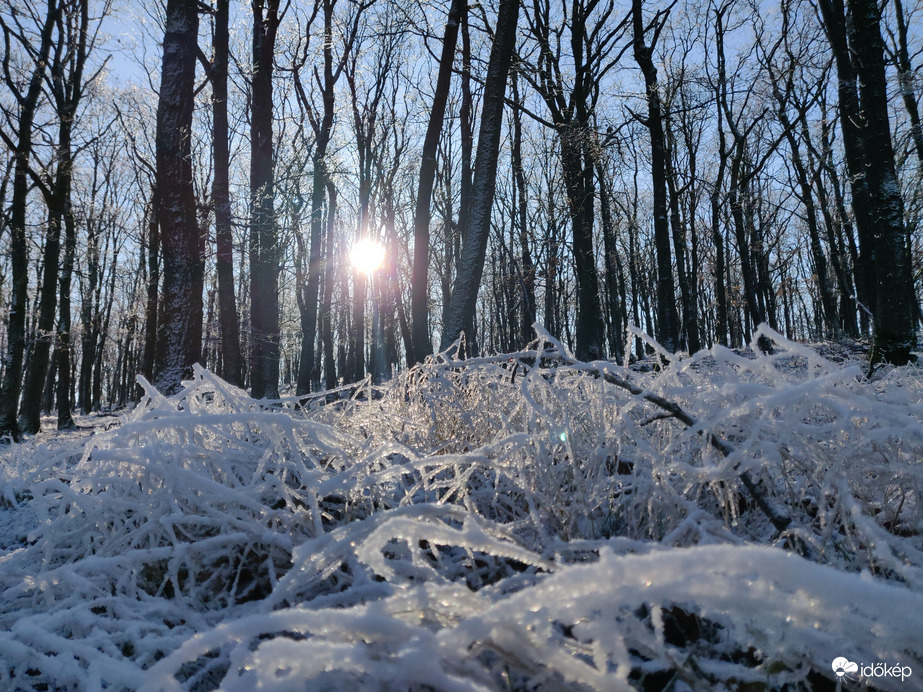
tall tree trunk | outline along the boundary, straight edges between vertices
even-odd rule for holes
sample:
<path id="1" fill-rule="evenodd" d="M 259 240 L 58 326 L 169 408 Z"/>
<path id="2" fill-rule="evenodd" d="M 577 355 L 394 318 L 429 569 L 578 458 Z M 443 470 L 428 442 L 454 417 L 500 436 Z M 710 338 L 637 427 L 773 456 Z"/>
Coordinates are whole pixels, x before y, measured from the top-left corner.
<path id="1" fill-rule="evenodd" d="M 674 352 L 679 346 L 679 332 L 674 283 L 673 279 L 667 204 L 666 151 L 660 95 L 657 73 L 652 58 L 654 44 L 659 30 L 655 30 L 655 38 L 650 47 L 644 43 L 645 31 L 642 10 L 642 0 L 633 0 L 633 39 L 634 57 L 644 75 L 648 108 L 648 114 L 645 123 L 650 133 L 653 192 L 654 233 L 657 268 L 657 338 L 668 352 Z"/>
<path id="2" fill-rule="evenodd" d="M 519 107 L 520 101 L 517 72 L 514 70 L 511 76 L 512 98 L 515 105 L 513 113 L 512 165 L 517 196 L 517 206 L 515 212 L 516 222 L 519 232 L 520 256 L 521 268 L 520 266 L 523 305 L 520 313 L 518 343 L 522 348 L 532 340 L 534 334 L 533 325 L 536 320 L 535 269 L 530 246 L 532 242 L 528 221 L 528 194 L 522 156 L 522 115 Z"/>
<path id="3" fill-rule="evenodd" d="M 159 225 L 157 220 L 158 208 L 156 185 L 151 188 L 151 197 L 147 223 L 147 274 L 144 341 L 141 372 L 144 377 L 149 381 L 153 380 L 159 310 L 160 256 Z"/>
<path id="4" fill-rule="evenodd" d="M 75 425 L 72 415 L 73 406 L 71 373 L 72 369 L 71 302 L 71 284 L 76 250 L 77 234 L 73 208 L 69 204 L 65 210 L 63 221 L 65 234 L 64 252 L 59 281 L 60 298 L 59 303 L 59 318 L 56 342 L 56 358 L 58 375 L 57 392 L 56 396 L 58 413 L 57 426 L 59 430 L 73 429 Z"/>
<path id="5" fill-rule="evenodd" d="M 227 381 L 236 386 L 242 386 L 243 361 L 240 345 L 240 331 L 234 287 L 233 258 L 232 220 L 229 179 L 228 105 L 229 15 L 228 0 L 217 0 L 215 9 L 214 46 L 214 57 L 211 71 L 213 126 L 214 177 L 212 187 L 212 195 L 215 217 L 216 251 L 216 266 L 219 316 L 221 335 L 222 373 Z"/>
<path id="6" fill-rule="evenodd" d="M 279 398 L 280 319 L 279 312 L 278 277 L 280 266 L 277 222 L 274 206 L 275 187 L 274 183 L 273 108 L 272 75 L 276 36 L 279 23 L 279 0 L 254 0 L 253 5 L 251 124 L 250 194 L 251 214 L 250 235 L 251 363 L 251 393 L 254 398 Z"/>
<path id="7" fill-rule="evenodd" d="M 745 305 L 753 327 L 765 321 L 765 314 L 758 298 L 757 278 L 750 246 L 749 228 L 745 216 L 745 205 L 749 204 L 748 175 L 743 171 L 745 151 L 745 141 L 740 135 L 735 133 L 734 155 L 731 161 L 729 181 L 728 203 L 731 213 L 741 266 L 741 275 L 743 280 Z M 750 329 L 746 324 L 742 325 L 745 339 L 749 338 Z"/>
<path id="8" fill-rule="evenodd" d="M 679 285 L 682 305 L 682 321 L 677 324 L 680 329 L 680 342 L 684 343 L 689 353 L 694 353 L 701 349 L 695 296 L 692 284 L 694 278 L 690 279 L 687 267 L 686 254 L 687 250 L 686 243 L 687 230 L 681 214 L 680 193 L 677 184 L 677 175 L 673 163 L 674 138 L 673 138 L 669 118 L 664 118 L 663 122 L 666 138 L 666 149 L 664 157 L 669 207 L 671 234 L 677 269 L 677 281 Z"/>
<path id="9" fill-rule="evenodd" d="M 519 0 L 501 0 L 498 11 L 497 26 L 489 60 L 485 85 L 476 161 L 469 208 L 469 226 L 465 237 L 451 300 L 446 329 L 442 336 L 441 350 L 448 348 L 459 336 L 468 324 L 473 324 L 477 295 L 483 271 L 490 226 L 490 220 L 494 194 L 507 79 L 514 51 L 519 11 Z"/>
<path id="10" fill-rule="evenodd" d="M 824 26 L 836 62 L 839 121 L 843 136 L 843 147 L 846 161 L 859 247 L 855 265 L 856 285 L 859 302 L 869 310 L 876 311 L 876 293 L 872 250 L 874 245 L 872 213 L 865 159 L 864 123 L 861 114 L 856 72 L 847 36 L 847 20 L 844 0 L 819 0 L 818 4 L 824 21 Z"/>
<path id="11" fill-rule="evenodd" d="M 923 165 L 923 125 L 921 121 L 914 85 L 914 72 L 910 57 L 908 45 L 908 27 L 904 16 L 902 0 L 893 0 L 898 31 L 896 56 L 894 61 L 897 68 L 901 94 L 911 125 L 911 135 L 919 161 Z"/>
<path id="12" fill-rule="evenodd" d="M 875 0 L 849 0 L 849 22 L 842 0 L 821 0 L 819 4 L 837 65 L 844 146 L 853 189 L 853 203 L 860 245 L 861 276 L 872 299 L 874 344 L 870 360 L 902 364 L 907 362 L 916 343 L 916 309 L 908 239 L 903 217 L 903 204 L 895 168 L 888 116 L 887 87 L 879 5 Z"/>
<path id="13" fill-rule="evenodd" d="M 719 162 L 714 185 L 710 196 L 711 218 L 711 235 L 715 250 L 714 274 L 716 311 L 715 324 L 715 340 L 719 344 L 727 347 L 730 328 L 727 284 L 725 280 L 727 264 L 724 243 L 724 236 L 721 226 L 721 208 L 722 188 L 729 158 L 729 153 L 724 126 L 724 104 L 727 86 L 724 47 L 724 9 L 715 12 L 715 33 L 718 73 L 715 86 L 715 95 L 718 102 L 717 113 L 718 152 Z"/>
<path id="14" fill-rule="evenodd" d="M 471 47 L 468 17 L 469 9 L 466 2 L 461 13 L 462 65 L 460 85 L 461 89 L 461 102 L 459 114 L 459 123 L 461 147 L 461 164 L 460 203 L 458 226 L 461 241 L 467 233 L 469 208 L 473 171 L 472 167 L 474 142 L 473 133 L 473 98 L 471 86 Z"/>
<path id="15" fill-rule="evenodd" d="M 904 208 L 895 166 L 888 111 L 888 100 L 880 10 L 877 0 L 849 0 L 852 17 L 851 45 L 856 61 L 866 146 L 866 167 L 873 225 L 871 230 L 877 289 L 874 317 L 874 345 L 872 359 L 901 365 L 912 359 L 911 352 L 916 346 L 916 320 L 919 308 L 916 303 L 911 265 L 909 236 L 904 224 Z"/>
<path id="16" fill-rule="evenodd" d="M 304 286 L 299 285 L 298 290 L 302 292 L 302 301 L 299 306 L 302 328 L 301 363 L 296 384 L 296 394 L 301 395 L 307 394 L 315 377 L 313 367 L 318 315 L 317 303 L 320 292 L 324 219 L 324 192 L 327 180 L 326 163 L 326 150 L 329 139 L 329 127 L 324 127 L 316 137 L 313 164 L 310 233 L 308 255 L 308 269 L 307 280 Z M 331 114 L 332 112 L 332 89 L 331 91 Z"/>
<path id="17" fill-rule="evenodd" d="M 87 251 L 85 257 L 85 263 L 81 278 L 81 319 L 82 327 L 80 336 L 81 346 L 81 357 L 79 366 L 78 393 L 81 413 L 86 415 L 93 410 L 92 397 L 92 386 L 93 368 L 97 358 L 96 346 L 100 329 L 100 308 L 102 277 L 105 261 L 100 259 L 99 238 L 102 232 L 97 219 L 89 219 L 86 224 Z M 154 339 L 155 361 L 161 340 Z"/>
<path id="18" fill-rule="evenodd" d="M 462 13 L 466 5 L 465 0 L 452 0 L 446 24 L 433 103 L 423 145 L 414 219 L 414 245 L 411 290 L 411 318 L 413 339 L 414 361 L 420 362 L 433 352 L 429 334 L 429 290 L 428 283 L 431 206 L 432 195 L 435 179 L 438 144 L 443 125 L 450 84 L 454 56 Z"/>
<path id="19" fill-rule="evenodd" d="M 50 360 L 51 345 L 53 340 L 56 312 L 57 307 L 62 204 L 61 172 L 59 168 L 58 179 L 48 200 L 48 229 L 46 234 L 40 303 L 35 336 L 31 357 L 27 360 L 19 422 L 20 432 L 27 434 L 36 434 L 40 429 L 43 385 Z M 59 167 L 63 162 L 59 160 Z"/>
<path id="20" fill-rule="evenodd" d="M 603 357 L 605 336 L 593 239 L 595 190 L 595 155 L 586 144 L 587 129 L 566 125 L 559 129 L 562 167 L 569 205 L 572 228 L 572 236 L 577 293 L 576 340 L 575 353 L 578 359 L 588 361 L 596 360 Z"/>
<path id="21" fill-rule="evenodd" d="M 337 385 L 337 375 L 334 354 L 334 343 L 332 325 L 332 299 L 335 283 L 335 266 L 328 261 L 324 274 L 324 290 L 320 316 L 321 322 L 321 338 L 323 349 L 323 356 L 325 380 L 325 389 L 334 389 Z M 332 181 L 327 181 L 327 198 L 326 253 L 328 257 L 333 257 L 334 228 L 336 213 L 336 187 Z"/>
<path id="22" fill-rule="evenodd" d="M 348 348 L 348 366 L 347 381 L 358 382 L 365 376 L 365 341 L 366 301 L 371 282 L 366 274 L 350 266 L 353 276 L 353 310 L 352 327 Z M 358 222 L 355 239 L 360 242 L 369 238 L 369 208 L 371 193 L 371 141 L 360 142 L 358 197 L 359 195 Z"/>
<path id="23" fill-rule="evenodd" d="M 626 325 L 625 314 L 625 305 L 620 290 L 620 284 L 625 280 L 621 277 L 622 269 L 617 247 L 614 224 L 612 218 L 611 196 L 602 162 L 597 162 L 597 175 L 599 180 L 601 216 L 604 254 L 605 277 L 608 300 L 608 312 L 610 316 L 609 347 L 610 356 L 619 362 L 624 358 L 623 339 Z"/>
<path id="24" fill-rule="evenodd" d="M 167 394 L 177 391 L 183 378 L 191 375 L 192 365 L 201 361 L 203 323 L 204 237 L 198 226 L 191 157 L 191 145 L 199 6 L 197 0 L 168 0 L 156 134 L 158 210 L 163 256 L 163 287 L 154 380 L 159 389 Z"/>

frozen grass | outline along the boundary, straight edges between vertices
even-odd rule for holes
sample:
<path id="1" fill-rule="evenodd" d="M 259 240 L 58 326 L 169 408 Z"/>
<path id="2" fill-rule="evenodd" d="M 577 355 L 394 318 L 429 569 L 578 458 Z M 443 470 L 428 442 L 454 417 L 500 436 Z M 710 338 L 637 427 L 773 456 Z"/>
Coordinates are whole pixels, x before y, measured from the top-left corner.
<path id="1" fill-rule="evenodd" d="M 257 402 L 204 370 L 170 399 L 152 390 L 119 426 L 81 441 L 36 442 L 3 448 L 0 471 L 0 689 L 147 690 L 604 690 L 809 689 L 832 677 L 832 659 L 903 665 L 923 678 L 923 509 L 923 371 L 913 367 L 885 371 L 867 381 L 859 363 L 835 362 L 763 328 L 776 347 L 773 355 L 745 356 L 720 347 L 640 372 L 607 362 L 579 363 L 546 333 L 524 352 L 456 363 L 446 353 L 376 389 L 367 384 L 348 397 Z M 882 677 L 876 687 L 901 689 L 901 681 Z"/>

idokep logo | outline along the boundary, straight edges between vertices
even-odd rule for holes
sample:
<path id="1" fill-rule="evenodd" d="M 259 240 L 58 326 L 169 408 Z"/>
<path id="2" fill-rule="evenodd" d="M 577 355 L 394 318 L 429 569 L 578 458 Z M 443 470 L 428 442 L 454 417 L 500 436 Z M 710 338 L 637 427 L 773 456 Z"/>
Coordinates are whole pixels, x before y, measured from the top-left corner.
<path id="1" fill-rule="evenodd" d="M 852 679 L 851 674 L 858 672 L 859 668 L 858 664 L 854 663 L 843 657 L 837 657 L 832 663 L 832 668 L 836 676 L 842 678 Z"/>
<path id="2" fill-rule="evenodd" d="M 903 666 L 899 664 L 891 665 L 881 662 L 873 664 L 858 664 L 850 661 L 844 657 L 837 657 L 832 663 L 832 669 L 837 677 L 853 681 L 855 674 L 867 679 L 888 677 L 899 678 L 903 682 L 913 674 L 910 666 Z"/>

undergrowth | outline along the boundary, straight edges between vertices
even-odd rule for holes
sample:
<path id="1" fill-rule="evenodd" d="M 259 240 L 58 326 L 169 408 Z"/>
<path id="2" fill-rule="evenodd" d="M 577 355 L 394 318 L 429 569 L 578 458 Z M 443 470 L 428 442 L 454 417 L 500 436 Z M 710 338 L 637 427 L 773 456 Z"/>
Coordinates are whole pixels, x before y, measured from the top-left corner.
<path id="1" fill-rule="evenodd" d="M 912 367 L 882 371 L 869 381 L 860 363 L 837 362 L 764 328 L 753 337 L 771 339 L 774 353 L 735 353 L 720 346 L 688 357 L 668 355 L 645 372 L 609 362 L 580 363 L 545 331 L 523 352 L 459 361 L 446 352 L 378 387 L 371 384 L 311 398 L 256 401 L 201 368 L 178 395 L 165 398 L 144 382 L 145 398 L 117 427 L 57 448 L 36 441 L 3 449 L 0 469 L 0 688 L 18 690 L 326 690 L 719 690 L 834 689 L 833 659 L 901 664 L 923 677 L 923 649 L 918 617 L 923 610 L 923 466 L 923 372 Z M 900 681 L 879 679 L 879 689 L 900 688 Z"/>

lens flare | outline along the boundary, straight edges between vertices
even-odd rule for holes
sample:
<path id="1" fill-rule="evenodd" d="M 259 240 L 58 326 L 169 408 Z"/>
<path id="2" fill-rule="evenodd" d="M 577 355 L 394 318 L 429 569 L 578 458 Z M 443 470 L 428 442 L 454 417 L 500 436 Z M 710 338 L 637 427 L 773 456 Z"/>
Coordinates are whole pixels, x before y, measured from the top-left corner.
<path id="1" fill-rule="evenodd" d="M 358 241 L 353 247 L 349 254 L 350 263 L 359 271 L 365 274 L 371 274 L 381 267 L 385 257 L 385 248 L 383 244 L 376 240 L 369 238 Z"/>

